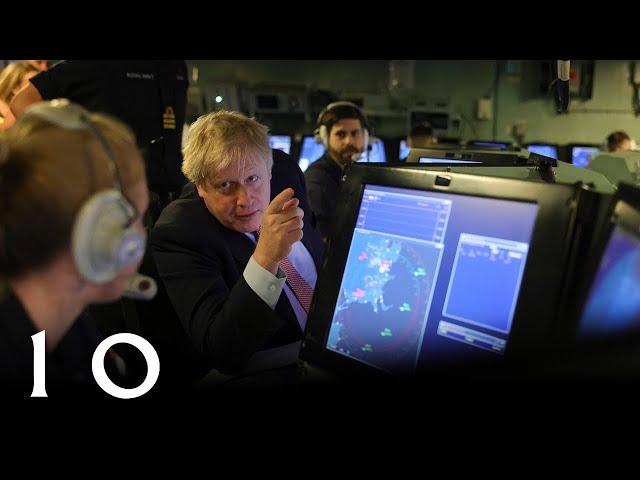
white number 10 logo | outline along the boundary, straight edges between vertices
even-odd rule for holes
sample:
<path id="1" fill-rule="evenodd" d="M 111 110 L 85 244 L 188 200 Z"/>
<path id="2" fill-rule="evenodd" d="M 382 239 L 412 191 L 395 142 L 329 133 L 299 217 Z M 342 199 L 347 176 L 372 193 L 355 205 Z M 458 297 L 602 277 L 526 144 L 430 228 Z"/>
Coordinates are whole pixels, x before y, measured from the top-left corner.
<path id="1" fill-rule="evenodd" d="M 155 384 L 159 376 L 160 368 L 159 358 L 156 351 L 150 343 L 142 337 L 128 333 L 122 333 L 110 336 L 101 342 L 96 349 L 92 358 L 92 371 L 95 381 L 106 393 L 117 398 L 126 399 L 137 398 L 147 393 Z M 116 385 L 110 380 L 104 368 L 104 357 L 109 348 L 118 343 L 126 343 L 138 348 L 144 356 L 147 364 L 147 374 L 145 380 L 137 387 L 130 389 L 123 388 Z M 34 382 L 31 397 L 47 397 L 45 386 L 45 331 L 31 336 L 34 348 Z"/>

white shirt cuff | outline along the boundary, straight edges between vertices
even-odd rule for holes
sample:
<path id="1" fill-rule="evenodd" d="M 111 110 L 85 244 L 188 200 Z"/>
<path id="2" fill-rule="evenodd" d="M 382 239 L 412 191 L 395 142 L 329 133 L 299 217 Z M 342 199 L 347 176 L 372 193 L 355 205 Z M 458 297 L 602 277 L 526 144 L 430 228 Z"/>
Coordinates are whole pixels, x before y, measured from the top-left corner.
<path id="1" fill-rule="evenodd" d="M 278 267 L 277 277 L 261 266 L 254 260 L 252 255 L 243 273 L 244 278 L 251 289 L 273 310 L 275 307 L 282 292 L 286 279 L 285 273 Z"/>

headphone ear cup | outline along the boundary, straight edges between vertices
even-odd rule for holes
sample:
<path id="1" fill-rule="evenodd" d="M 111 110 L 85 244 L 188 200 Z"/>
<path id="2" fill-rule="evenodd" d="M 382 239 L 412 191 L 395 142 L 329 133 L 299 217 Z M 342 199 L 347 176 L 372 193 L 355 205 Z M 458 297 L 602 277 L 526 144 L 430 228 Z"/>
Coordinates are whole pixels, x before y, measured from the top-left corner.
<path id="1" fill-rule="evenodd" d="M 328 134 L 327 127 L 324 125 L 320 125 L 316 131 L 316 142 L 323 145 L 327 150 L 328 148 Z"/>
<path id="2" fill-rule="evenodd" d="M 146 242 L 143 235 L 126 226 L 133 214 L 132 207 L 119 191 L 113 189 L 99 192 L 93 195 L 82 207 L 76 219 L 72 233 L 71 246 L 74 262 L 80 273 L 87 281 L 94 283 L 105 283 L 116 277 L 125 266 L 143 257 Z"/>

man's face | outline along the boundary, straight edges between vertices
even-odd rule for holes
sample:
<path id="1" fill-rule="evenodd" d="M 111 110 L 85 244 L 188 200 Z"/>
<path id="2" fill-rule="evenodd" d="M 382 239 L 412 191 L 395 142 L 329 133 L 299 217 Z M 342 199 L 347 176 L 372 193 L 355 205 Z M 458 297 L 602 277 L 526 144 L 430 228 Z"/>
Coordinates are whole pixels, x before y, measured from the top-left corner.
<path id="1" fill-rule="evenodd" d="M 209 211 L 226 227 L 237 232 L 246 233 L 258 230 L 262 222 L 262 216 L 270 201 L 270 184 L 271 174 L 267 169 L 266 162 L 262 159 L 258 158 L 251 161 L 242 162 L 238 165 L 231 165 L 210 179 L 205 180 L 202 184 L 197 184 L 198 194 L 204 201 Z"/>
<path id="2" fill-rule="evenodd" d="M 364 131 L 359 119 L 342 119 L 333 124 L 329 136 L 329 154 L 337 161 L 344 166 L 352 161 L 352 155 L 362 153 L 364 146 Z"/>

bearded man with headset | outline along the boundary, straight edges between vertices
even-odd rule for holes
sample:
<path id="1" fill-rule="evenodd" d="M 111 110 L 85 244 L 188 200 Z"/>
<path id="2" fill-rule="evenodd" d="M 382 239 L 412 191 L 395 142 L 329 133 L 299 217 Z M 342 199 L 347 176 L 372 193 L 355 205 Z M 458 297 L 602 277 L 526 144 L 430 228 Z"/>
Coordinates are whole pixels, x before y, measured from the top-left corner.
<path id="1" fill-rule="evenodd" d="M 366 118 L 360 109 L 353 102 L 339 101 L 330 104 L 319 114 L 315 131 L 316 141 L 323 144 L 326 152 L 306 170 L 305 177 L 311 208 L 315 215 L 318 228 L 324 240 L 328 240 L 331 230 L 331 221 L 336 204 L 338 187 L 346 165 L 358 159 L 369 148 L 370 127 Z"/>

